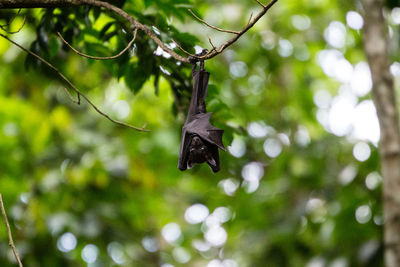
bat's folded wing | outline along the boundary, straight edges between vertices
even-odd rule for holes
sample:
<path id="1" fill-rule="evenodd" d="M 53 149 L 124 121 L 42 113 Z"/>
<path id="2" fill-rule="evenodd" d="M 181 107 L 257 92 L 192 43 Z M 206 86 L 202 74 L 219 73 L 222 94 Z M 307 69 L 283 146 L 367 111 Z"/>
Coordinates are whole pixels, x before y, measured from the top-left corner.
<path id="1" fill-rule="evenodd" d="M 189 148 L 191 143 L 192 137 L 192 135 L 188 134 L 184 127 L 182 130 L 182 134 L 181 141 L 179 157 L 178 164 L 178 169 L 182 170 L 183 171 L 187 169 L 187 164 L 189 157 Z"/>
<path id="2" fill-rule="evenodd" d="M 227 151 L 223 144 L 222 140 L 223 130 L 217 128 L 210 124 L 210 117 L 213 113 L 199 113 L 194 116 L 192 121 L 188 123 L 184 126 L 183 131 L 192 134 L 196 134 L 206 141 L 216 146 L 225 151 Z"/>
<path id="3" fill-rule="evenodd" d="M 178 165 L 179 170 L 187 170 L 187 164 L 189 159 L 190 147 L 191 142 L 194 135 L 198 135 L 202 139 L 211 145 L 211 152 L 216 162 L 216 166 L 210 166 L 213 170 L 215 172 L 219 170 L 219 161 L 218 148 L 226 151 L 222 141 L 223 130 L 217 128 L 210 124 L 210 117 L 212 113 L 200 113 L 193 116 L 193 120 L 185 124 L 182 130 L 182 137 Z M 216 148 L 212 148 L 213 146 Z"/>

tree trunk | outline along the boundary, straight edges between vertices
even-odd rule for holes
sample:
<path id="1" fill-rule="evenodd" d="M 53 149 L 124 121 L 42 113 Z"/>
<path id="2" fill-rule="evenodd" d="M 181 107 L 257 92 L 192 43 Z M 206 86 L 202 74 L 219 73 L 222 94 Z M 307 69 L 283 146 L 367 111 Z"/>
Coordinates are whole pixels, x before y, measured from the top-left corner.
<path id="1" fill-rule="evenodd" d="M 396 267 L 400 266 L 400 134 L 396 101 L 393 80 L 389 70 L 388 47 L 388 40 L 386 30 L 386 24 L 383 15 L 384 0 L 362 0 L 364 11 L 364 47 L 371 70 L 373 85 L 372 94 L 380 125 L 381 138 L 380 147 L 381 168 L 383 179 L 384 230 L 385 263 L 387 267 Z"/>

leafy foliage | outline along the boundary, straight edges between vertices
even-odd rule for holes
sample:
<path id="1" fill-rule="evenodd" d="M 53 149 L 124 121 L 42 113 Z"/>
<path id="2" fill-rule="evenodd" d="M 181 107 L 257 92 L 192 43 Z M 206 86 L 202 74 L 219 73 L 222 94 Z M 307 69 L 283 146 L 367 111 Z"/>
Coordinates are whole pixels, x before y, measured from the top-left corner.
<path id="1" fill-rule="evenodd" d="M 26 10 L 27 26 L 14 38 L 54 64 L 97 104 L 114 117 L 136 125 L 148 124 L 151 133 L 139 133 L 115 126 L 89 109 L 84 102 L 80 107 L 70 101 L 54 73 L 4 40 L 0 41 L 0 187 L 13 228 L 15 241 L 26 266 L 110 266 L 158 266 L 169 263 L 175 266 L 205 266 L 224 261 L 225 266 L 303 266 L 309 264 L 336 266 L 382 266 L 382 232 L 378 153 L 375 144 L 368 143 L 372 153 L 366 161 L 357 161 L 352 154 L 355 139 L 335 136 L 316 119 L 320 109 L 315 103 L 315 94 L 321 88 L 336 96 L 341 82 L 326 76 L 317 62 L 319 52 L 329 47 L 323 33 L 332 21 L 346 22 L 346 12 L 357 9 L 357 1 L 280 1 L 254 29 L 218 58 L 206 62 L 206 67 L 211 73 L 207 110 L 214 112 L 214 125 L 225 130 L 225 145 L 231 145 L 230 152 L 221 155 L 222 171 L 213 176 L 207 166 L 199 166 L 183 173 L 176 168 L 183 115 L 190 99 L 191 66 L 180 64 L 158 51 L 155 43 L 140 32 L 133 48 L 115 61 L 95 61 L 77 56 L 57 38 L 57 30 L 72 45 L 85 53 L 98 56 L 109 56 L 121 51 L 131 39 L 133 31 L 120 19 L 97 8 Z M 185 8 L 193 7 L 213 24 L 233 29 L 242 27 L 257 6 L 255 2 L 146 0 L 119 2 L 125 10 L 160 34 L 162 40 L 172 46 L 172 38 L 192 53 L 195 45 L 209 47 L 207 34 L 218 44 L 228 35 L 213 32 L 192 19 Z M 361 33 L 346 26 L 346 46 L 339 49 L 352 65 L 364 60 Z M 205 222 L 190 224 L 185 213 L 195 203 L 202 203 L 211 213 Z M 11 252 L 7 248 L 6 230 L 0 225 L 0 266 L 14 266 Z M 356 221 L 356 212 L 362 207 L 370 218 L 364 222 Z M 294 22 L 297 14 L 311 24 L 301 30 Z M 366 177 L 372 174 L 376 177 L 377 186 L 366 188 Z M 266 153 L 267 142 L 281 149 L 276 155 Z M 13 17 L 11 11 L 1 11 L 1 24 Z M 178 238 L 169 240 L 165 237 L 169 225 Z M 227 241 L 217 245 L 218 239 L 227 231 Z M 10 27 L 19 26 L 23 18 L 17 17 Z M 291 46 L 289 53 L 282 50 L 287 40 Z M 398 38 L 398 26 L 393 26 L 393 38 Z M 369 98 L 368 94 L 355 100 L 359 102 Z"/>

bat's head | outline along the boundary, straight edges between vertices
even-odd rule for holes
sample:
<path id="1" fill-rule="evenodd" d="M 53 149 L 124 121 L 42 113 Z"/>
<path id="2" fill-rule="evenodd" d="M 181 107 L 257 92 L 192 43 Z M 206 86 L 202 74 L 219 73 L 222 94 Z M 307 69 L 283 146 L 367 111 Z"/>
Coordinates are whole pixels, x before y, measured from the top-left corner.
<path id="1" fill-rule="evenodd" d="M 189 158 L 187 164 L 187 165 L 189 169 L 193 167 L 195 163 L 200 163 L 207 162 L 214 172 L 217 168 L 219 169 L 217 166 L 216 160 L 214 158 L 213 154 L 210 149 L 211 144 L 203 140 L 198 136 L 194 135 L 192 138 L 189 149 Z"/>
<path id="2" fill-rule="evenodd" d="M 199 150 L 203 149 L 204 151 L 205 146 L 203 142 L 199 136 L 195 135 L 192 139 L 191 141 L 190 150 L 190 151 L 195 150 Z"/>

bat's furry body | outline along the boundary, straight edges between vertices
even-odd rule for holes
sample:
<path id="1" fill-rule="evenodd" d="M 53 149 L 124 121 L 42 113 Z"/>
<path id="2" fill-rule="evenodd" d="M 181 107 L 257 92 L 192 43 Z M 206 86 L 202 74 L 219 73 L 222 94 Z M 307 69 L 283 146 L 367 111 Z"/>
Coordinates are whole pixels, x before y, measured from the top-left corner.
<path id="1" fill-rule="evenodd" d="M 192 97 L 186 121 L 182 129 L 182 136 L 178 168 L 182 170 L 190 169 L 196 163 L 201 163 L 206 162 L 214 172 L 220 171 L 220 165 L 218 148 L 226 150 L 222 142 L 223 130 L 216 128 L 210 124 L 210 117 L 213 113 L 207 113 L 206 110 L 205 100 L 207 93 L 209 77 L 210 73 L 204 70 L 201 63 L 199 70 L 193 70 L 193 88 Z"/>

